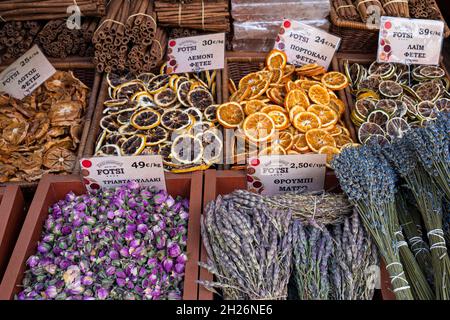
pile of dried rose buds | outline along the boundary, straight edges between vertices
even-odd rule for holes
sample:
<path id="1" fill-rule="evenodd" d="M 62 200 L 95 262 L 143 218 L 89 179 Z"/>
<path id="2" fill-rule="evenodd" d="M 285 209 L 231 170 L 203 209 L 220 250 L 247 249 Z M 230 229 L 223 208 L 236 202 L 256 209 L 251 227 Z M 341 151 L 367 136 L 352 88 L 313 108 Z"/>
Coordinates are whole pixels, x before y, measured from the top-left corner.
<path id="1" fill-rule="evenodd" d="M 186 261 L 186 248 L 189 200 L 185 199 L 173 198 L 165 192 L 146 187 L 140 187 L 136 182 L 131 182 L 126 185 L 113 189 L 107 189 L 78 196 L 70 192 L 64 200 L 59 201 L 50 208 L 41 239 L 38 244 L 37 252 L 27 260 L 28 269 L 23 280 L 24 289 L 15 297 L 20 300 L 33 299 L 72 299 L 83 300 L 106 299 L 181 299 Z"/>

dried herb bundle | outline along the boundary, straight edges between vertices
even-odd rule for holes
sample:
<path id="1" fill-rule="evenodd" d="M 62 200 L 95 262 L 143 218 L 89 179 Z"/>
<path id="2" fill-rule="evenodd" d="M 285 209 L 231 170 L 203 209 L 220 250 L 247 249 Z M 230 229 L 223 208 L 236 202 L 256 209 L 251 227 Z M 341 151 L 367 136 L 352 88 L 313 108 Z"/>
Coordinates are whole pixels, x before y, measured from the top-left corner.
<path id="1" fill-rule="evenodd" d="M 287 287 L 290 275 L 292 254 L 292 238 L 291 215 L 290 211 L 278 211 L 262 205 L 257 208 L 244 208 L 236 205 L 231 199 L 232 195 L 220 196 L 207 206 L 205 215 L 202 221 L 202 232 L 203 242 L 209 257 L 206 264 L 200 262 L 200 266 L 206 269 L 216 277 L 216 282 L 199 281 L 204 287 L 216 293 L 215 288 L 221 288 L 224 298 L 234 300 L 287 299 Z"/>

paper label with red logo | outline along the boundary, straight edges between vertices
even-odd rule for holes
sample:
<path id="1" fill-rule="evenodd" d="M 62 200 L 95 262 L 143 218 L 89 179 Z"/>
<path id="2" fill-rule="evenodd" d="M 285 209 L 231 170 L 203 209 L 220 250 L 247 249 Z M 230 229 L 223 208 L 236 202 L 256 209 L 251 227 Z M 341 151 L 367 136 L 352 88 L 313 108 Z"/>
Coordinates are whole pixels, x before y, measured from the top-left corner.
<path id="1" fill-rule="evenodd" d="M 142 186 L 154 186 L 160 190 L 166 190 L 165 178 L 161 156 L 157 155 L 148 155 L 144 156 L 133 156 L 117 157 L 119 156 L 85 158 L 80 160 L 81 172 L 84 182 L 88 190 L 96 190 L 101 188 L 116 187 L 126 184 L 131 181 L 136 181 Z"/>
<path id="2" fill-rule="evenodd" d="M 191 72 L 199 72 L 207 70 L 215 70 L 224 68 L 225 47 L 225 33 L 219 33 L 202 36 L 198 36 L 173 39 L 168 40 L 167 68 L 166 70 L 167 74 Z"/>
<path id="3" fill-rule="evenodd" d="M 435 20 L 414 19 L 391 17 L 381 16 L 377 61 L 381 63 L 399 63 L 408 64 L 435 65 L 439 64 L 443 40 L 444 28 L 444 22 Z"/>
<path id="4" fill-rule="evenodd" d="M 339 47 L 341 39 L 324 31 L 301 22 L 288 19 L 285 19 L 282 24 L 278 35 L 276 39 L 274 48 L 285 52 L 289 63 L 298 66 L 309 64 L 318 64 L 328 69 L 329 66 L 336 51 Z"/>
<path id="5" fill-rule="evenodd" d="M 306 154 L 302 155 L 280 155 L 262 156 L 249 159 L 247 169 L 247 190 L 264 195 L 272 195 L 293 192 L 299 193 L 324 190 L 324 186 L 326 169 L 326 155 L 322 154 Z"/>

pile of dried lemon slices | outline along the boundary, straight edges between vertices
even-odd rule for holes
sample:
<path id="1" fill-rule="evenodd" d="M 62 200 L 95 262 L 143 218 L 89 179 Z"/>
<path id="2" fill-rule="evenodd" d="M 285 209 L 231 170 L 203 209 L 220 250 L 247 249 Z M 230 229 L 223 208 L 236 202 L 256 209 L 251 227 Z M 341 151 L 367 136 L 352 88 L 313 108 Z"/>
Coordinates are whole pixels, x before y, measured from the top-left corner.
<path id="1" fill-rule="evenodd" d="M 316 153 L 327 154 L 327 163 L 331 162 L 332 157 L 339 152 L 343 147 L 353 145 L 350 134 L 341 119 L 346 107 L 343 101 L 338 98 L 334 91 L 341 90 L 348 86 L 348 79 L 344 74 L 337 72 L 328 72 L 322 67 L 316 64 L 305 65 L 297 68 L 287 63 L 287 58 L 285 52 L 273 50 L 267 55 L 265 68 L 261 71 L 248 74 L 240 80 L 237 86 L 230 80 L 229 85 L 231 92 L 230 102 L 220 105 L 217 110 L 217 118 L 220 124 L 225 128 L 236 130 L 236 136 L 241 137 L 247 142 L 246 150 L 239 150 L 233 145 L 233 157 L 237 162 L 239 158 L 259 155 Z"/>
<path id="2" fill-rule="evenodd" d="M 103 116 L 100 122 L 101 131 L 96 142 L 95 156 L 112 156 L 161 155 L 166 170 L 178 173 L 206 169 L 220 160 L 222 152 L 222 140 L 220 132 L 216 127 L 216 106 L 213 97 L 216 90 L 216 72 L 210 72 L 206 71 L 198 74 L 167 75 L 163 65 L 160 74 L 145 73 L 135 76 L 128 74 L 116 75 L 110 74 L 106 77 L 109 85 L 109 100 L 104 102 Z"/>

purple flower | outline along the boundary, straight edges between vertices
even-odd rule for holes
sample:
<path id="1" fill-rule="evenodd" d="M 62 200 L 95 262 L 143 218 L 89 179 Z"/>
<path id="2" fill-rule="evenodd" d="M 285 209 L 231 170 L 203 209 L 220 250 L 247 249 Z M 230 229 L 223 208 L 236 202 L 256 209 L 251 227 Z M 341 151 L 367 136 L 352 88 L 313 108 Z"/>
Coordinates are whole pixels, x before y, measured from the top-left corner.
<path id="1" fill-rule="evenodd" d="M 181 253 L 177 258 L 176 260 L 177 264 L 183 264 L 183 263 L 185 264 L 188 260 L 187 255 L 185 253 Z"/>
<path id="2" fill-rule="evenodd" d="M 70 192 L 66 195 L 65 200 L 65 201 L 69 203 L 74 201 L 76 199 L 76 195 L 72 192 Z"/>
<path id="3" fill-rule="evenodd" d="M 70 265 L 71 267 L 71 262 L 67 260 L 63 260 L 59 263 L 59 267 L 63 270 L 66 270 Z"/>
<path id="4" fill-rule="evenodd" d="M 32 268 L 36 267 L 39 263 L 39 259 L 40 260 L 38 256 L 30 256 L 27 261 L 27 265 Z"/>
<path id="5" fill-rule="evenodd" d="M 46 290 L 45 289 L 45 294 L 47 298 L 52 299 L 53 299 L 57 296 L 58 292 L 56 287 L 54 286 L 48 286 Z"/>
<path id="6" fill-rule="evenodd" d="M 182 298 L 180 293 L 176 291 L 170 291 L 167 295 L 168 299 L 171 300 L 181 300 L 181 298 Z"/>
<path id="7" fill-rule="evenodd" d="M 96 295 L 97 293 L 97 298 L 101 300 L 105 300 L 108 296 L 109 295 L 109 291 L 108 290 L 104 288 L 100 288 L 99 290 L 98 288 Z"/>
<path id="8" fill-rule="evenodd" d="M 181 249 L 177 243 L 175 242 L 169 242 L 169 243 L 167 246 L 168 255 L 173 258 L 178 257 L 181 253 Z"/>
<path id="9" fill-rule="evenodd" d="M 185 269 L 185 264 L 175 264 L 175 265 L 174 269 L 177 274 L 183 274 Z"/>
<path id="10" fill-rule="evenodd" d="M 147 233 L 148 229 L 147 225 L 143 224 L 139 224 L 137 227 L 137 231 L 143 234 L 146 234 Z"/>
<path id="11" fill-rule="evenodd" d="M 154 202 L 157 204 L 161 204 L 165 202 L 167 198 L 167 194 L 164 192 L 162 191 L 160 192 L 156 195 L 154 197 Z"/>
<path id="12" fill-rule="evenodd" d="M 106 274 L 109 276 L 111 276 L 115 274 L 116 268 L 113 266 L 109 266 L 106 270 Z"/>
<path id="13" fill-rule="evenodd" d="M 135 232 L 137 230 L 137 226 L 134 224 L 128 224 L 126 227 L 126 231 L 129 232 Z"/>
<path id="14" fill-rule="evenodd" d="M 49 252 L 49 251 L 51 247 L 46 243 L 40 243 L 37 248 L 39 252 L 44 254 L 48 252 Z"/>
<path id="15" fill-rule="evenodd" d="M 128 189 L 133 190 L 138 190 L 140 188 L 139 183 L 138 183 L 135 181 L 130 181 L 129 183 L 128 181 L 127 187 Z"/>
<path id="16" fill-rule="evenodd" d="M 179 213 L 179 216 L 182 220 L 187 221 L 188 221 L 189 217 L 189 213 L 187 211 L 183 210 Z"/>
<path id="17" fill-rule="evenodd" d="M 170 259 L 168 258 L 163 261 L 163 267 L 165 271 L 169 273 L 170 272 L 172 271 L 173 267 L 173 261 Z"/>
<path id="18" fill-rule="evenodd" d="M 111 220 L 113 220 L 115 218 L 115 214 L 113 210 L 108 210 L 107 214 L 107 218 Z"/>
<path id="19" fill-rule="evenodd" d="M 76 211 L 85 211 L 87 207 L 86 207 L 85 203 L 81 202 L 81 203 L 76 204 L 74 208 L 75 208 Z"/>
<path id="20" fill-rule="evenodd" d="M 88 286 L 92 285 L 94 281 L 92 277 L 86 276 L 84 276 L 81 281 L 82 284 L 86 286 Z"/>
<path id="21" fill-rule="evenodd" d="M 126 278 L 127 275 L 126 274 L 123 270 L 117 270 L 116 275 L 116 277 L 120 278 L 124 278 L 122 279 Z"/>
<path id="22" fill-rule="evenodd" d="M 115 250 L 113 250 L 109 252 L 109 256 L 112 260 L 116 260 L 119 259 L 119 253 Z"/>
<path id="23" fill-rule="evenodd" d="M 151 284 L 154 285 L 156 284 L 158 280 L 158 276 L 156 274 L 152 273 L 148 278 Z"/>
<path id="24" fill-rule="evenodd" d="M 119 251 L 121 256 L 125 257 L 129 257 L 130 253 L 129 255 L 129 249 L 125 247 L 124 247 L 119 250 L 121 251 Z"/>
<path id="25" fill-rule="evenodd" d="M 123 287 L 127 284 L 126 283 L 125 279 L 122 278 L 118 278 L 117 277 L 116 282 L 119 287 Z"/>
<path id="26" fill-rule="evenodd" d="M 175 200 L 172 198 L 174 197 L 168 196 L 165 202 L 166 206 L 170 208 L 175 204 Z"/>
<path id="27" fill-rule="evenodd" d="M 140 245 L 141 241 L 139 239 L 135 239 L 130 242 L 130 247 L 132 248 L 136 248 Z"/>

